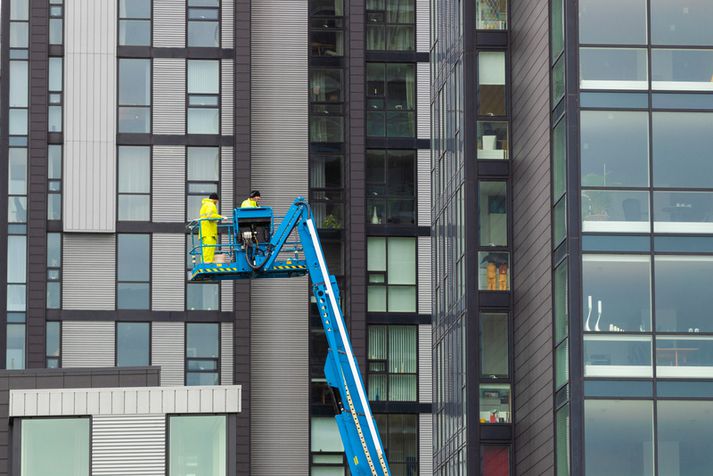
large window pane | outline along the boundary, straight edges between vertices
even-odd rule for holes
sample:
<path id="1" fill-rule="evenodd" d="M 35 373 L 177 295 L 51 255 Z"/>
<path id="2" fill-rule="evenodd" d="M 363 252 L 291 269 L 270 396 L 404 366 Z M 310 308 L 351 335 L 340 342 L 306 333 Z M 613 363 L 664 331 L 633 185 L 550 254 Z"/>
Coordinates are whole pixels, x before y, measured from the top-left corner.
<path id="1" fill-rule="evenodd" d="M 400 285 L 416 285 L 416 240 L 412 238 L 396 238 L 392 237 L 387 240 L 387 267 L 389 275 L 388 280 L 389 284 Z"/>
<path id="2" fill-rule="evenodd" d="M 713 332 L 713 321 L 710 317 L 710 311 L 713 307 L 713 257 L 707 256 L 656 256 L 655 261 L 656 305 L 657 331 L 670 332 Z"/>
<path id="3" fill-rule="evenodd" d="M 713 337 L 694 336 L 690 337 L 664 336 L 656 336 L 656 369 L 658 378 L 713 378 Z"/>
<path id="4" fill-rule="evenodd" d="M 147 59 L 122 59 L 119 59 L 119 105 L 135 105 L 139 106 L 150 105 L 151 77 L 151 60 Z"/>
<path id="5" fill-rule="evenodd" d="M 612 187 L 631 186 L 648 186 L 649 133 L 648 112 L 600 111 L 581 111 L 581 178 L 583 186 L 608 186 Z"/>
<path id="6" fill-rule="evenodd" d="M 211 60 L 190 60 L 187 62 L 188 94 L 219 94 L 219 70 L 220 62 Z"/>
<path id="7" fill-rule="evenodd" d="M 713 426 L 713 402 L 695 401 L 658 401 L 657 407 L 658 474 L 663 475 L 692 476 L 706 475 L 713 467 L 713 453 L 710 449 L 710 431 Z"/>
<path id="8" fill-rule="evenodd" d="M 418 415 L 412 414 L 374 414 L 379 430 L 381 439 L 385 449 L 391 470 L 393 475 L 418 476 L 419 472 L 418 452 Z"/>
<path id="9" fill-rule="evenodd" d="M 504 313 L 484 313 L 480 315 L 480 338 L 481 360 L 481 375 L 485 378 L 506 378 L 509 374 L 509 369 L 508 350 L 509 346 L 508 339 L 508 315 Z"/>
<path id="10" fill-rule="evenodd" d="M 187 357 L 208 358 L 218 358 L 219 354 L 219 325 L 211 323 L 209 324 L 194 324 L 188 323 L 186 329 L 186 353 Z"/>
<path id="11" fill-rule="evenodd" d="M 629 232 L 650 233 L 649 207 L 649 193 L 645 191 L 593 190 L 583 190 L 581 195 L 582 219 L 582 232 Z"/>
<path id="12" fill-rule="evenodd" d="M 25 361 L 26 339 L 25 331 L 26 329 L 24 324 L 7 324 L 7 331 L 6 354 L 6 367 L 8 370 L 23 369 L 25 368 Z"/>
<path id="13" fill-rule="evenodd" d="M 479 410 L 480 418 L 480 422 L 488 424 L 497 423 L 511 423 L 511 389 L 510 384 L 480 384 L 480 405 Z"/>
<path id="14" fill-rule="evenodd" d="M 218 21 L 189 21 L 187 38 L 189 47 L 218 47 L 219 45 L 220 34 L 219 23 Z"/>
<path id="15" fill-rule="evenodd" d="M 653 377 L 652 360 L 652 341 L 650 336 L 639 336 L 597 335 L 585 334 L 584 339 L 584 377 Z"/>
<path id="16" fill-rule="evenodd" d="M 580 88 L 585 89 L 648 89 L 647 54 L 647 49 L 584 48 L 580 48 Z"/>
<path id="17" fill-rule="evenodd" d="M 219 123 L 220 117 L 218 108 L 188 108 L 188 123 L 187 125 L 189 134 L 218 134 L 219 130 Z"/>
<path id="18" fill-rule="evenodd" d="M 647 21 L 646 0 L 579 0 L 579 18 L 580 44 L 634 44 L 639 45 L 647 43 L 647 32 L 646 25 Z M 606 24 L 606 28 L 601 27 Z"/>
<path id="19" fill-rule="evenodd" d="M 22 235 L 9 235 L 7 238 L 7 283 L 25 283 L 27 280 L 27 237 Z"/>
<path id="20" fill-rule="evenodd" d="M 713 91 L 713 82 L 711 82 L 711 74 L 713 70 L 713 50 L 660 49 L 652 49 L 652 89 L 659 90 Z"/>
<path id="21" fill-rule="evenodd" d="M 651 0 L 651 30 L 652 44 L 669 45 L 713 45 L 713 31 L 710 27 L 713 22 L 713 4 L 708 0 L 688 0 L 682 1 L 660 0 Z"/>
<path id="22" fill-rule="evenodd" d="M 553 201 L 557 200 L 566 192 L 566 121 L 563 117 L 553 129 L 552 138 L 552 161 Z"/>
<path id="23" fill-rule="evenodd" d="M 507 29 L 507 11 L 508 9 L 507 0 L 477 0 L 476 5 L 476 14 L 477 18 L 476 23 L 476 28 L 480 30 L 502 30 Z"/>
<path id="24" fill-rule="evenodd" d="M 568 335 L 568 311 L 567 282 L 568 269 L 566 260 L 555 269 L 554 278 L 553 307 L 555 326 L 555 343 L 559 342 Z"/>
<path id="25" fill-rule="evenodd" d="M 555 432 L 556 476 L 569 476 L 570 464 L 570 438 L 569 434 L 570 424 L 569 406 L 568 404 L 556 411 L 555 420 Z"/>
<path id="26" fill-rule="evenodd" d="M 227 475 L 226 442 L 226 416 L 213 415 L 209 416 L 170 416 L 169 421 L 169 476 L 223 476 Z"/>
<path id="27" fill-rule="evenodd" d="M 586 400 L 585 405 L 585 475 L 590 476 L 610 476 L 614 475 L 639 476 L 654 476 L 653 425 L 653 401 L 630 401 Z"/>
<path id="28" fill-rule="evenodd" d="M 654 186 L 661 187 L 690 187 L 713 188 L 713 160 L 710 160 L 710 152 L 713 148 L 713 114 L 707 113 L 696 113 L 654 112 L 652 125 L 653 143 L 653 168 Z"/>
<path id="29" fill-rule="evenodd" d="M 550 29 L 550 42 L 551 56 L 553 60 L 557 59 L 564 49 L 564 0 L 551 0 Z"/>
<path id="30" fill-rule="evenodd" d="M 478 56 L 478 79 L 479 115 L 488 115 L 501 116 L 506 114 L 505 61 L 505 52 L 480 52 Z"/>
<path id="31" fill-rule="evenodd" d="M 651 330 L 651 299 L 650 258 L 646 256 L 624 255 L 584 255 L 582 264 L 583 284 L 583 299 L 582 308 L 585 331 L 619 331 L 638 332 Z"/>
<path id="32" fill-rule="evenodd" d="M 118 151 L 119 153 L 119 193 L 150 193 L 150 147 L 140 147 L 120 146 Z"/>
<path id="33" fill-rule="evenodd" d="M 502 121 L 477 121 L 477 138 L 478 142 L 477 149 L 477 159 L 496 159 L 500 160 L 509 158 L 508 122 Z"/>
<path id="34" fill-rule="evenodd" d="M 479 184 L 480 246 L 507 246 L 508 241 L 507 237 L 508 229 L 507 211 L 508 207 L 507 192 L 507 182 L 492 182 L 481 181 Z"/>
<path id="35" fill-rule="evenodd" d="M 150 246 L 149 242 L 150 235 L 146 234 L 118 234 L 118 273 L 117 277 L 119 281 L 149 281 L 149 256 Z"/>
<path id="36" fill-rule="evenodd" d="M 713 233 L 713 193 L 705 192 L 654 192 L 654 233 Z"/>
<path id="37" fill-rule="evenodd" d="M 118 322 L 116 329 L 117 334 L 116 341 L 116 364 L 118 367 L 127 366 L 148 366 L 150 361 L 149 355 L 150 343 L 150 323 L 140 323 Z"/>
<path id="38" fill-rule="evenodd" d="M 480 463 L 481 469 L 480 476 L 508 476 L 511 474 L 510 469 L 510 446 L 501 446 L 485 445 L 481 447 L 481 459 Z"/>
<path id="39" fill-rule="evenodd" d="M 89 476 L 90 442 L 90 418 L 34 418 L 22 420 L 21 428 L 20 471 L 21 476 Z"/>
<path id="40" fill-rule="evenodd" d="M 509 252 L 478 252 L 479 272 L 479 290 L 498 291 L 508 291 L 510 283 L 510 273 Z"/>

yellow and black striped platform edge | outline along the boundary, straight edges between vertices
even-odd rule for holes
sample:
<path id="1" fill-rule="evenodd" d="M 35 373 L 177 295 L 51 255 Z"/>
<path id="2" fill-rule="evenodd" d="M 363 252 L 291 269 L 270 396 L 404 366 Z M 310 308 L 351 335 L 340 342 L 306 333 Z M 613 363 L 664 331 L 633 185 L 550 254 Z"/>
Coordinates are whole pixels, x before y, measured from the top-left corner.
<path id="1" fill-rule="evenodd" d="M 305 270 L 307 266 L 301 265 L 281 265 L 279 266 L 275 266 L 271 269 L 282 270 Z"/>
<path id="2" fill-rule="evenodd" d="M 198 270 L 194 271 L 193 275 L 201 273 L 216 273 L 233 272 L 237 272 L 241 269 L 234 267 L 216 267 L 214 268 L 205 268 Z M 280 270 L 306 270 L 306 266 L 300 265 L 281 265 L 279 266 L 275 266 L 271 269 Z"/>

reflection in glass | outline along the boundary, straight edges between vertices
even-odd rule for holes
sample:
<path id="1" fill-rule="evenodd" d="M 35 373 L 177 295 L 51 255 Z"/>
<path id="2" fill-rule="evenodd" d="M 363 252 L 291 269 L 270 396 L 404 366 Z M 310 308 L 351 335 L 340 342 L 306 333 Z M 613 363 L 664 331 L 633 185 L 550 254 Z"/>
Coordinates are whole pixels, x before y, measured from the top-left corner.
<path id="1" fill-rule="evenodd" d="M 582 232 L 631 232 L 646 233 L 650 232 L 649 205 L 649 193 L 644 191 L 592 190 L 583 190 L 581 199 L 582 213 Z"/>
<path id="2" fill-rule="evenodd" d="M 706 46 L 713 45 L 713 31 L 710 27 L 713 22 L 713 4 L 708 0 L 687 0 L 683 2 L 677 2 L 669 0 L 651 0 L 651 44 L 670 45 L 695 45 Z"/>
<path id="3" fill-rule="evenodd" d="M 150 347 L 150 323 L 118 322 L 116 328 L 116 367 L 131 366 L 148 366 L 150 361 L 149 353 Z"/>
<path id="4" fill-rule="evenodd" d="M 202 415 L 198 416 L 169 416 L 168 454 L 169 476 L 195 476 L 199 474 L 214 476 L 226 476 L 227 472 L 226 442 L 227 432 L 225 415 Z"/>
<path id="5" fill-rule="evenodd" d="M 584 377 L 653 377 L 652 360 L 652 336 L 620 335 L 597 335 L 585 334 L 584 339 Z"/>
<path id="6" fill-rule="evenodd" d="M 653 152 L 653 174 L 654 186 L 658 187 L 705 188 L 713 188 L 713 160 L 710 160 L 710 153 L 713 148 L 713 116 L 707 113 L 691 112 L 686 113 L 676 112 L 654 112 L 652 116 Z"/>
<path id="7" fill-rule="evenodd" d="M 21 425 L 20 463 L 22 476 L 86 476 L 90 474 L 89 466 L 90 454 L 90 418 L 39 418 L 23 419 Z"/>
<path id="8" fill-rule="evenodd" d="M 508 242 L 507 235 L 508 225 L 507 212 L 508 208 L 507 191 L 507 182 L 480 181 L 479 184 L 479 212 L 480 246 L 507 246 Z"/>
<path id="9" fill-rule="evenodd" d="M 481 375 L 485 378 L 507 378 L 509 374 L 508 343 L 508 315 L 505 313 L 482 313 L 480 316 L 480 343 L 481 365 Z"/>
<path id="10" fill-rule="evenodd" d="M 509 158 L 508 127 L 508 122 L 504 121 L 477 121 L 477 158 L 490 160 L 494 159 L 501 160 Z"/>
<path id="11" fill-rule="evenodd" d="M 646 0 L 579 0 L 579 43 L 584 44 L 632 44 L 639 45 L 647 43 L 647 19 Z M 606 24 L 606 28 L 601 27 Z"/>
<path id="12" fill-rule="evenodd" d="M 149 294 L 149 283 L 117 283 L 117 309 L 149 309 L 149 303 L 150 299 Z"/>
<path id="13" fill-rule="evenodd" d="M 415 196 L 416 150 L 377 150 L 369 149 L 367 153 L 367 170 L 366 174 L 367 210 L 370 224 L 415 224 Z"/>
<path id="14" fill-rule="evenodd" d="M 585 472 L 587 476 L 610 476 L 614 475 L 639 476 L 654 476 L 653 419 L 653 401 L 585 400 L 584 408 L 585 448 Z"/>
<path id="15" fill-rule="evenodd" d="M 219 288 L 218 284 L 209 283 L 188 283 L 186 290 L 186 310 L 218 310 L 218 302 Z"/>
<path id="16" fill-rule="evenodd" d="M 652 49 L 652 89 L 657 90 L 713 91 L 713 82 L 711 81 L 713 72 L 713 50 L 659 49 Z"/>
<path id="17" fill-rule="evenodd" d="M 564 50 L 564 0 L 552 0 L 551 3 L 550 28 L 550 43 L 551 57 L 554 62 Z"/>
<path id="18" fill-rule="evenodd" d="M 146 234 L 119 234 L 118 237 L 117 265 L 118 269 L 117 279 L 120 281 L 149 281 L 149 265 L 150 235 Z"/>
<path id="19" fill-rule="evenodd" d="M 658 378 L 713 378 L 713 337 L 695 336 L 690 337 L 662 336 L 656 336 L 656 361 Z"/>
<path id="20" fill-rule="evenodd" d="M 713 257 L 707 256 L 656 256 L 655 261 L 656 304 L 657 332 L 713 332 L 713 322 L 710 318 L 710 311 L 713 307 Z"/>
<path id="21" fill-rule="evenodd" d="M 627 92 L 621 93 L 595 92 L 584 92 L 580 94 L 580 107 L 585 108 L 598 108 L 621 109 L 640 109 L 647 108 L 649 103 L 649 97 L 648 93 Z"/>
<path id="22" fill-rule="evenodd" d="M 478 55 L 478 81 L 479 115 L 487 115 L 502 116 L 506 114 L 505 59 L 505 52 L 489 52 L 481 51 Z"/>
<path id="23" fill-rule="evenodd" d="M 713 233 L 713 193 L 703 192 L 654 192 L 654 233 Z"/>
<path id="24" fill-rule="evenodd" d="M 511 423 L 511 393 L 510 384 L 480 384 L 480 423 L 492 424 L 495 423 Z"/>
<path id="25" fill-rule="evenodd" d="M 585 89 L 648 89 L 647 49 L 580 48 L 580 88 Z"/>
<path id="26" fill-rule="evenodd" d="M 503 30 L 507 29 L 507 11 L 508 9 L 507 0 L 476 0 L 476 16 L 477 20 L 476 27 L 479 30 Z"/>
<path id="27" fill-rule="evenodd" d="M 608 186 L 612 187 L 629 186 L 648 186 L 649 128 L 648 112 L 610 111 L 581 111 L 581 180 L 583 186 Z"/>
<path id="28" fill-rule="evenodd" d="M 657 433 L 658 455 L 658 471 L 660 475 L 679 475 L 684 476 L 703 475 L 709 472 L 713 465 L 713 454 L 710 450 L 710 440 L 708 436 L 713 425 L 713 402 L 695 401 L 658 401 L 657 406 Z"/>
<path id="29" fill-rule="evenodd" d="M 583 255 L 582 264 L 583 293 L 582 314 L 585 331 L 617 331 L 642 332 L 651 330 L 651 297 L 650 260 L 649 256 L 627 255 Z"/>
<path id="30" fill-rule="evenodd" d="M 479 270 L 479 290 L 496 291 L 507 291 L 510 289 L 509 252 L 494 252 L 478 252 Z"/>
<path id="31" fill-rule="evenodd" d="M 7 324 L 6 351 L 6 367 L 8 370 L 25 369 L 25 364 L 26 336 L 25 334 L 26 326 L 23 324 Z"/>

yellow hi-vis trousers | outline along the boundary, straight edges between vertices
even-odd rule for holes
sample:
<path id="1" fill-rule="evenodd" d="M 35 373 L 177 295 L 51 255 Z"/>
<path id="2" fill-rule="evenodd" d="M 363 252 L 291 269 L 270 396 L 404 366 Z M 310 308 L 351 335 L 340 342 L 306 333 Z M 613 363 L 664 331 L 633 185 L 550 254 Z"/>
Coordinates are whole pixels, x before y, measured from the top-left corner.
<path id="1" fill-rule="evenodd" d="M 202 251 L 203 263 L 212 263 L 214 259 L 215 249 L 216 251 L 217 237 L 215 236 L 204 236 L 202 240 Z"/>

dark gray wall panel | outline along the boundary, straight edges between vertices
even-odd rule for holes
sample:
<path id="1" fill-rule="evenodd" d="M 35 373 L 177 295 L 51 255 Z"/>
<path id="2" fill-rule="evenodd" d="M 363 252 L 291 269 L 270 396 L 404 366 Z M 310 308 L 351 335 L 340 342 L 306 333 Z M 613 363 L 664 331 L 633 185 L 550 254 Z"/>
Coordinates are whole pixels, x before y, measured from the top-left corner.
<path id="1" fill-rule="evenodd" d="M 512 70 L 513 158 L 514 286 L 515 306 L 514 323 L 515 409 L 515 474 L 526 476 L 554 474 L 552 360 L 550 191 L 549 106 L 548 3 L 537 0 L 523 0 L 512 5 Z"/>

